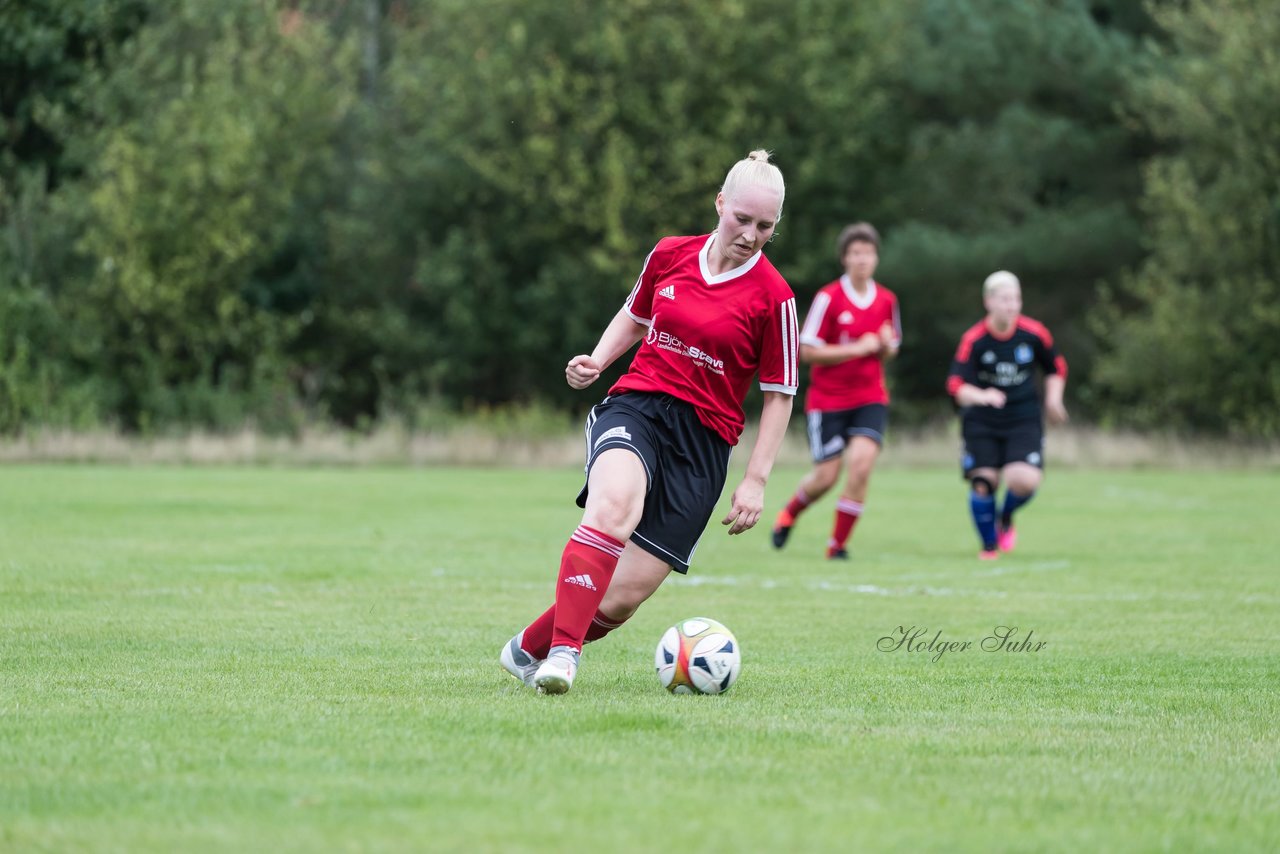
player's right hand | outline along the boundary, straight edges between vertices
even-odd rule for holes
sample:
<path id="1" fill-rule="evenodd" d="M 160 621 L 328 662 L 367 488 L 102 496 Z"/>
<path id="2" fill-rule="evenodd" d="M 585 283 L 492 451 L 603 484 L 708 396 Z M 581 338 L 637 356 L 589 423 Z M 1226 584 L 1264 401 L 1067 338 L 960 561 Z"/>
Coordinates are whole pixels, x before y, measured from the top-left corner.
<path id="1" fill-rule="evenodd" d="M 570 360 L 566 368 L 566 380 L 572 388 L 580 390 L 586 388 L 597 380 L 601 372 L 601 367 L 588 355 L 579 355 Z"/>
<path id="2" fill-rule="evenodd" d="M 984 400 L 984 404 L 998 409 L 1003 408 L 1007 400 L 1006 393 L 996 388 L 985 389 Z"/>

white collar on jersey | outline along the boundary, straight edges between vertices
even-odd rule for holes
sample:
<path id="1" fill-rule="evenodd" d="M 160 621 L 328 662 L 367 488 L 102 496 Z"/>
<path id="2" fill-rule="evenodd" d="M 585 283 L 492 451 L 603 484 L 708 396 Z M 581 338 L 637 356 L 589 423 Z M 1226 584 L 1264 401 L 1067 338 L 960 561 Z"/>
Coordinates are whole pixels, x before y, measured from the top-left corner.
<path id="1" fill-rule="evenodd" d="M 845 295 L 854 306 L 861 310 L 865 310 L 871 306 L 875 299 L 877 291 L 875 280 L 869 280 L 867 284 L 867 290 L 865 295 L 861 295 L 856 291 L 848 274 L 840 276 L 840 285 Z"/>
<path id="2" fill-rule="evenodd" d="M 708 237 L 699 253 L 699 263 L 701 275 L 708 284 L 719 284 L 740 277 L 750 271 L 756 265 L 762 254 L 762 250 L 755 253 L 741 265 L 718 275 L 711 275 L 708 262 L 710 248 L 715 236 L 714 231 Z"/>

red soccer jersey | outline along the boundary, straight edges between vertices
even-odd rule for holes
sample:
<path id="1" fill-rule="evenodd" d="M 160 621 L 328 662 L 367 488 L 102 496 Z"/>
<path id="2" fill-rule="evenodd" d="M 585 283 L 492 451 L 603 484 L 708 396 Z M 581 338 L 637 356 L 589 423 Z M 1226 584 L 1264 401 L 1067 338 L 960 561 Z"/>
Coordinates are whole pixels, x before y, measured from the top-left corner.
<path id="1" fill-rule="evenodd" d="M 651 252 L 624 308 L 631 317 L 650 328 L 626 372 L 610 390 L 610 394 L 626 391 L 667 393 L 694 406 L 701 423 L 735 446 L 745 424 L 743 405 L 752 377 L 758 373 L 761 389 L 795 395 L 798 384 L 798 327 L 794 294 L 786 282 L 761 252 L 734 269 L 714 277 L 706 266 L 711 235 L 663 238 Z"/>
<path id="2" fill-rule="evenodd" d="M 801 332 L 800 343 L 815 346 L 848 344 L 866 333 L 877 333 L 886 322 L 892 324 L 897 342 L 902 338 L 897 298 L 891 291 L 874 281 L 869 282 L 866 295 L 859 295 L 846 275 L 823 287 L 815 296 Z M 850 359 L 834 365 L 812 364 L 805 411 L 840 411 L 870 404 L 887 404 L 889 400 L 881 358 L 879 354 Z"/>

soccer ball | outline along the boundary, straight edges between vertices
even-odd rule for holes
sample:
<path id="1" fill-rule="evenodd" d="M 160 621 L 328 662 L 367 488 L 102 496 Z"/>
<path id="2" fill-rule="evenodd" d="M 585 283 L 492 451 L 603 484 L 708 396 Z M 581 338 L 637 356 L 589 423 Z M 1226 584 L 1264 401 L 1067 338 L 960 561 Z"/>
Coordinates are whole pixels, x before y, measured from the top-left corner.
<path id="1" fill-rule="evenodd" d="M 717 621 L 699 617 L 684 620 L 671 627 L 663 634 L 655 653 L 655 665 L 660 684 L 672 693 L 718 694 L 728 690 L 737 679 L 741 669 L 740 649 L 736 638 L 730 630 Z"/>

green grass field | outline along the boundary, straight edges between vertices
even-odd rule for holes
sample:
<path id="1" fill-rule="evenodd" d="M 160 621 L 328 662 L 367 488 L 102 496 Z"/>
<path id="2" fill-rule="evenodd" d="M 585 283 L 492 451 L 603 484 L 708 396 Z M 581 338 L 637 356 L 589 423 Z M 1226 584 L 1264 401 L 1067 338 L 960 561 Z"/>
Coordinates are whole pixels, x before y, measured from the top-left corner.
<path id="1" fill-rule="evenodd" d="M 846 565 L 819 560 L 833 499 L 803 518 L 785 553 L 773 553 L 764 528 L 730 539 L 716 525 L 703 540 L 690 578 L 670 580 L 624 629 L 588 650 L 573 693 L 540 697 L 510 679 L 495 661 L 500 645 L 548 603 L 559 552 L 580 515 L 571 502 L 581 479 L 576 469 L 281 469 L 12 466 L 0 469 L 0 844 L 2 851 L 1193 851 L 1275 851 L 1280 837 L 1280 604 L 1276 551 L 1280 480 L 1274 474 L 1056 471 L 1021 518 L 1019 553 L 979 564 L 961 482 L 953 470 L 880 470 Z M 694 614 L 715 617 L 736 631 L 745 653 L 742 679 L 723 697 L 674 697 L 661 691 L 652 672 L 653 648 L 666 625 Z M 877 649 L 900 625 L 976 646 L 944 654 Z M 1001 625 L 1046 644 L 1039 652 L 984 652 L 976 645 Z M 770 516 L 802 472 L 779 470 L 769 488 Z"/>

